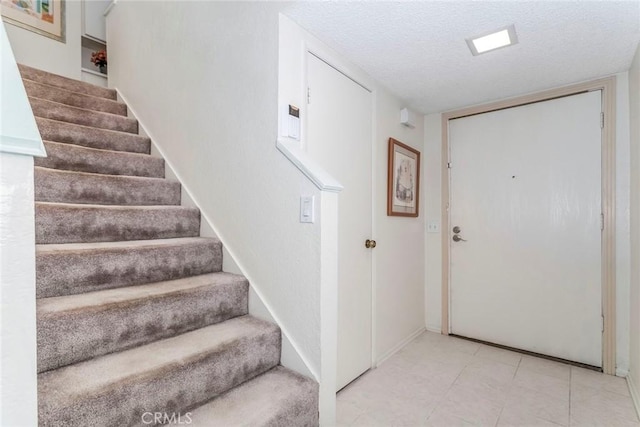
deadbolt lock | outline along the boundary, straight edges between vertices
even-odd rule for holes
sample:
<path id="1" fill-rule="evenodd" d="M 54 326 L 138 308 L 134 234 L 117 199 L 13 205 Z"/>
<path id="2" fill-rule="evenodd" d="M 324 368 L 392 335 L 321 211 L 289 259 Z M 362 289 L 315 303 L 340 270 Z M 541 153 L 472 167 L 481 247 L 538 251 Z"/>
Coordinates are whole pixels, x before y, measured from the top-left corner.
<path id="1" fill-rule="evenodd" d="M 367 239 L 365 242 L 365 247 L 369 249 L 375 248 L 376 246 L 376 241 L 374 240 Z"/>
<path id="2" fill-rule="evenodd" d="M 452 230 L 454 234 L 457 234 L 461 232 L 461 228 L 458 226 L 454 226 Z"/>

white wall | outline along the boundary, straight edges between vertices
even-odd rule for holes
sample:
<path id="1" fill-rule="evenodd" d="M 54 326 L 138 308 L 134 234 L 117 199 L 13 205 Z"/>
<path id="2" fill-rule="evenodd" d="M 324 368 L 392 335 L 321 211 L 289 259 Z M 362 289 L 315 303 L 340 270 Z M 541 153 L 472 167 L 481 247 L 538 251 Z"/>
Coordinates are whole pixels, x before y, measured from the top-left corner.
<path id="1" fill-rule="evenodd" d="M 631 149 L 630 157 L 631 167 L 631 182 L 630 189 L 631 197 L 630 212 L 631 250 L 630 323 L 629 333 L 630 339 L 630 352 L 629 375 L 628 379 L 637 410 L 640 411 L 640 362 L 640 46 L 635 55 L 629 74 L 630 133 Z"/>
<path id="2" fill-rule="evenodd" d="M 216 232 L 301 355 L 314 375 L 320 376 L 320 224 L 299 224 L 299 195 L 313 195 L 320 202 L 320 193 L 275 147 L 277 132 L 278 5 L 267 3 L 197 2 L 147 2 L 119 1 L 107 18 L 108 44 L 110 48 L 109 83 L 125 96 L 205 215 L 209 218 Z"/>
<path id="3" fill-rule="evenodd" d="M 424 282 L 425 236 L 425 201 L 421 195 L 419 218 L 397 217 L 387 216 L 387 186 L 388 138 L 392 137 L 416 149 L 421 152 L 421 189 L 425 182 L 425 160 L 426 154 L 422 148 L 424 129 L 424 123 L 420 115 L 412 129 L 400 124 L 400 110 L 407 105 L 378 85 L 376 92 L 376 118 L 377 128 L 374 150 L 374 238 L 380 243 L 375 250 L 374 257 L 376 337 L 375 335 L 376 361 L 381 362 L 395 352 L 425 328 Z"/>
<path id="4" fill-rule="evenodd" d="M 36 68 L 80 80 L 81 72 L 81 0 L 66 0 L 66 44 L 8 23 L 5 25 L 17 62 Z"/>
<path id="5" fill-rule="evenodd" d="M 627 73 L 621 73 L 617 76 L 616 107 L 616 267 L 617 292 L 616 296 L 617 312 L 616 332 L 617 338 L 616 361 L 616 371 L 618 375 L 625 376 L 629 367 L 629 303 L 630 281 L 630 224 L 629 211 L 630 207 L 629 118 L 629 94 Z M 425 141 L 424 146 L 425 156 L 426 184 L 424 189 L 427 216 L 426 220 L 440 221 L 441 213 L 441 152 L 441 114 L 432 114 L 425 117 Z M 441 233 L 428 233 L 426 238 L 425 285 L 426 321 L 428 330 L 441 331 L 441 291 L 442 283 L 441 264 L 442 260 L 441 237 Z"/>
<path id="6" fill-rule="evenodd" d="M 387 172 L 388 138 L 392 137 L 421 151 L 424 133 L 422 119 L 411 129 L 400 124 L 400 109 L 407 106 L 403 101 L 392 95 L 383 87 L 337 52 L 330 48 L 285 16 L 280 16 L 279 105 L 293 104 L 300 108 L 302 127 L 301 147 L 305 148 L 306 86 L 305 53 L 309 50 L 352 78 L 371 89 L 375 100 L 373 155 L 374 160 L 373 193 L 373 237 L 379 244 L 373 252 L 374 310 L 374 363 L 379 363 L 424 329 L 424 224 L 423 203 L 419 218 L 388 217 L 386 213 L 387 193 Z"/>

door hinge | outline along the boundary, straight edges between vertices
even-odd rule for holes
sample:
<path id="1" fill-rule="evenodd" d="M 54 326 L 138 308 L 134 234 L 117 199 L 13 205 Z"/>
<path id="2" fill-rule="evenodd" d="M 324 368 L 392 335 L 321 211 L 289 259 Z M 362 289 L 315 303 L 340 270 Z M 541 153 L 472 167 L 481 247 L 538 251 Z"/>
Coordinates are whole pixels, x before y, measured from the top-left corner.
<path id="1" fill-rule="evenodd" d="M 307 104 L 310 104 L 310 87 L 308 87 L 307 90 Z"/>
<path id="2" fill-rule="evenodd" d="M 605 321 L 604 323 L 604 317 L 605 316 L 601 315 L 601 332 L 604 332 L 605 328 L 604 325 Z"/>
<path id="3" fill-rule="evenodd" d="M 605 214 L 601 213 L 600 218 L 600 226 L 602 232 L 604 229 L 604 215 Z"/>
<path id="4" fill-rule="evenodd" d="M 601 112 L 600 119 L 600 123 L 601 129 L 603 129 L 605 124 L 605 116 L 604 112 Z"/>
<path id="5" fill-rule="evenodd" d="M 452 168 L 452 163 L 450 162 L 447 163 L 447 168 L 450 169 Z"/>

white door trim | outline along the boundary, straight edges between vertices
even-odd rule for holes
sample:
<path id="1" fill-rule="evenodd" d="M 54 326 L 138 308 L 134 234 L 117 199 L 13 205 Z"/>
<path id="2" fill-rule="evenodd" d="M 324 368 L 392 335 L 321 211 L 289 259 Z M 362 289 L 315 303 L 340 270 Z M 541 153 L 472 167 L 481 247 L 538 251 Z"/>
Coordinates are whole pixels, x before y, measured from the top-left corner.
<path id="1" fill-rule="evenodd" d="M 448 127 L 449 120 L 533 103 L 595 90 L 602 90 L 602 100 L 604 116 L 604 126 L 602 132 L 602 205 L 604 220 L 604 229 L 602 233 L 602 314 L 604 318 L 603 344 L 603 372 L 615 376 L 616 346 L 616 275 L 615 266 L 616 262 L 615 243 L 615 178 L 616 174 L 615 155 L 615 95 L 616 77 L 610 77 L 510 99 L 448 112 L 442 114 L 442 219 L 442 242 L 442 333 L 448 335 L 450 331 L 450 321 L 449 317 L 450 301 L 449 289 L 450 283 L 450 244 L 448 231 L 450 227 L 449 213 L 450 195 L 449 191 L 450 179 L 449 164 L 450 160 Z"/>

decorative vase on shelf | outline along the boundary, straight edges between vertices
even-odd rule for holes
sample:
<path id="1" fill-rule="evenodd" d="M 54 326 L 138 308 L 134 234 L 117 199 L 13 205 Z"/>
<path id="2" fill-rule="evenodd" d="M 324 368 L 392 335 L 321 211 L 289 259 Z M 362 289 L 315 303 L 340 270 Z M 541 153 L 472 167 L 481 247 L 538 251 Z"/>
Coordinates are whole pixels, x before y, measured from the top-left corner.
<path id="1" fill-rule="evenodd" d="M 100 73 L 105 74 L 107 74 L 107 65 L 102 65 L 98 67 L 100 68 L 99 69 Z"/>

